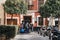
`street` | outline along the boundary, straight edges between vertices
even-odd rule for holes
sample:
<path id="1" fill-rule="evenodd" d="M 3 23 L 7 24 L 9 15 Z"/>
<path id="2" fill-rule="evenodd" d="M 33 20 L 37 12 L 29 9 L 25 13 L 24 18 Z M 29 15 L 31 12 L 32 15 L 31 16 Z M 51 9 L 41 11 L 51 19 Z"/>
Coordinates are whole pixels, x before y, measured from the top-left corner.
<path id="1" fill-rule="evenodd" d="M 46 36 L 44 37 L 34 32 L 27 34 L 20 34 L 16 35 L 14 39 L 11 40 L 48 40 L 50 39 Z"/>

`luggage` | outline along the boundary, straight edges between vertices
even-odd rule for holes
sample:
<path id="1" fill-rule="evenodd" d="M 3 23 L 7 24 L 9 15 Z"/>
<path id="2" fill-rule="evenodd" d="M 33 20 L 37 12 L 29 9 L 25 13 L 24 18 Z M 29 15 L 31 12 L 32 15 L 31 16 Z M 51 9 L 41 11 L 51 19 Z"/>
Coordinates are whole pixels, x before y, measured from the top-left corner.
<path id="1" fill-rule="evenodd" d="M 20 33 L 24 33 L 25 31 L 22 27 L 20 30 Z"/>

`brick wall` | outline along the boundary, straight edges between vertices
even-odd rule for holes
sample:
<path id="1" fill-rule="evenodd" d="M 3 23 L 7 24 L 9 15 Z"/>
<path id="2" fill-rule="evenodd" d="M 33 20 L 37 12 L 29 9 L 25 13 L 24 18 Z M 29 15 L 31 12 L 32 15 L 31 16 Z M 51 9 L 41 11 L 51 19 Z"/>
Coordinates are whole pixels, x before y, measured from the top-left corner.
<path id="1" fill-rule="evenodd" d="M 37 10 L 38 6 L 36 5 L 38 5 L 37 0 L 34 0 L 33 3 L 33 10 Z"/>

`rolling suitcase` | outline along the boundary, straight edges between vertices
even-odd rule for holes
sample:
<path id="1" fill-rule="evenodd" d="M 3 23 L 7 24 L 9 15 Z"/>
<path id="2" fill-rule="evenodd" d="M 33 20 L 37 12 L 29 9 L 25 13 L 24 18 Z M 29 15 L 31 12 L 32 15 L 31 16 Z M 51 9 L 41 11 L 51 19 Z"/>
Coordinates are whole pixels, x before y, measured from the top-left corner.
<path id="1" fill-rule="evenodd" d="M 25 32 L 23 28 L 21 28 L 20 31 L 20 33 L 24 33 Z"/>

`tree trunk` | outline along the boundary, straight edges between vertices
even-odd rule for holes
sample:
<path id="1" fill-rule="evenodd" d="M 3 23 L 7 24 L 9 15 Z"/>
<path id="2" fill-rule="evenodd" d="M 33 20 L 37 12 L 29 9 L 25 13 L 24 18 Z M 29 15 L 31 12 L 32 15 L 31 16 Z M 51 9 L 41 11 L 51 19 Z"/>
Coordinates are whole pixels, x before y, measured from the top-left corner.
<path id="1" fill-rule="evenodd" d="M 47 29 L 48 23 L 48 22 L 47 18 L 45 18 L 45 23 Z"/>
<path id="2" fill-rule="evenodd" d="M 53 20 L 52 16 L 50 16 L 49 21 L 49 26 L 52 26 L 52 18 Z"/>
<path id="3" fill-rule="evenodd" d="M 51 20 L 49 22 L 49 26 L 53 27 L 54 25 L 55 27 L 55 21 L 53 16 L 51 16 L 49 20 Z"/>
<path id="4" fill-rule="evenodd" d="M 11 25 L 13 25 L 13 14 L 11 14 Z"/>
<path id="5" fill-rule="evenodd" d="M 4 8 L 4 26 L 5 24 L 5 6 Z"/>
<path id="6" fill-rule="evenodd" d="M 58 17 L 58 28 L 60 32 L 60 17 Z"/>

